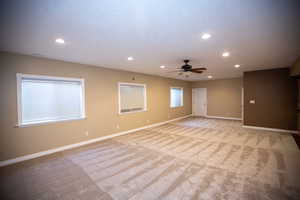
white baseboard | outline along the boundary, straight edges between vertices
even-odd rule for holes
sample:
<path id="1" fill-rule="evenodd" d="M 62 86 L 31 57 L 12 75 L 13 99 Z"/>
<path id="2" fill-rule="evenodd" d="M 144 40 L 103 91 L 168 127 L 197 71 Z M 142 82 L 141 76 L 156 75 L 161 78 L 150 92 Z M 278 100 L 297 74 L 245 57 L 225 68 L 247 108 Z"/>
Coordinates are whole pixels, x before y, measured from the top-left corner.
<path id="1" fill-rule="evenodd" d="M 277 129 L 273 128 L 261 127 L 253 126 L 243 125 L 243 128 L 246 128 L 260 130 L 264 130 L 268 131 L 281 132 L 288 133 L 299 134 L 299 131 L 293 130 Z"/>
<path id="2" fill-rule="evenodd" d="M 119 136 L 127 134 L 141 130 L 158 126 L 168 123 L 186 118 L 191 116 L 193 115 L 187 115 L 185 116 L 166 121 L 153 124 L 134 129 L 129 130 L 117 133 L 110 135 L 97 138 L 81 142 L 52 149 L 45 151 L 40 152 L 19 157 L 12 159 L 1 161 L 0 162 L 0 167 L 6 166 L 9 165 L 28 160 L 32 159 L 62 151 L 71 149 L 89 144 L 113 138 Z"/>
<path id="3" fill-rule="evenodd" d="M 242 121 L 242 118 L 238 118 L 228 117 L 212 116 L 207 115 L 206 118 L 218 119 L 233 120 L 237 120 Z"/>
<path id="4" fill-rule="evenodd" d="M 196 117 L 204 117 L 205 118 L 207 116 L 203 115 L 194 115 L 194 114 L 191 116 Z"/>

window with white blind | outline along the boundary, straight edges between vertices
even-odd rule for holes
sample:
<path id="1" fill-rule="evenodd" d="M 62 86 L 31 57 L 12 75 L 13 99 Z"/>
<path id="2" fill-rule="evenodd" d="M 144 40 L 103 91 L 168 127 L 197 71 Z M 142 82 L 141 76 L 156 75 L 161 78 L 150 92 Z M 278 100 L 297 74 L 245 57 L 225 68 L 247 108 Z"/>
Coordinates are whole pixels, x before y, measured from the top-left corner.
<path id="1" fill-rule="evenodd" d="M 84 79 L 54 77 L 31 75 L 17 74 L 18 100 L 18 125 L 20 126 L 44 123 L 71 120 L 81 119 L 85 118 L 84 89 Z"/>
<path id="2" fill-rule="evenodd" d="M 170 107 L 174 108 L 175 107 L 179 107 L 183 106 L 183 88 L 177 87 L 171 87 L 170 90 Z"/>
<path id="3" fill-rule="evenodd" d="M 146 87 L 144 84 L 124 83 L 119 83 L 119 112 L 120 114 L 127 113 L 138 112 L 145 111 L 147 110 L 146 101 Z"/>

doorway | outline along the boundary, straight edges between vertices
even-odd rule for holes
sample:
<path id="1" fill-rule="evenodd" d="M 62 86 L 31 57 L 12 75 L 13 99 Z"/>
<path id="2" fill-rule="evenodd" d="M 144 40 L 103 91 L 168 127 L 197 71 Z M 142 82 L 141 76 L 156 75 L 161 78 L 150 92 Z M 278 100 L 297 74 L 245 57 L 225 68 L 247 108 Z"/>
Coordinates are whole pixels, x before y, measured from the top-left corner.
<path id="1" fill-rule="evenodd" d="M 192 91 L 192 108 L 193 116 L 207 116 L 207 89 L 205 88 L 193 88 Z"/>

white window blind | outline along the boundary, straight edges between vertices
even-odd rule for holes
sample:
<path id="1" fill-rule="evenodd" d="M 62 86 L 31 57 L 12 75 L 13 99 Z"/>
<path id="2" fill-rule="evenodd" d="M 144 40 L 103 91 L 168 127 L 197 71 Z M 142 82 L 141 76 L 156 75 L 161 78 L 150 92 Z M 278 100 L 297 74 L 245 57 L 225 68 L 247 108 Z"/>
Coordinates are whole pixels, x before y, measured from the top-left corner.
<path id="1" fill-rule="evenodd" d="M 84 81 L 81 79 L 76 79 L 64 78 L 41 76 L 36 76 L 19 74 L 18 81 L 19 95 L 18 93 L 19 107 L 19 125 L 23 125 L 47 122 L 61 121 L 64 120 L 80 119 L 85 117 L 84 104 Z"/>
<path id="2" fill-rule="evenodd" d="M 145 85 L 141 84 L 121 83 L 119 83 L 119 107 L 120 107 L 119 111 L 120 113 L 124 113 L 140 111 L 145 111 L 146 109 L 146 90 Z"/>
<path id="3" fill-rule="evenodd" d="M 178 107 L 183 106 L 183 88 L 172 87 L 170 90 L 170 102 L 171 100 L 170 105 L 172 107 Z"/>

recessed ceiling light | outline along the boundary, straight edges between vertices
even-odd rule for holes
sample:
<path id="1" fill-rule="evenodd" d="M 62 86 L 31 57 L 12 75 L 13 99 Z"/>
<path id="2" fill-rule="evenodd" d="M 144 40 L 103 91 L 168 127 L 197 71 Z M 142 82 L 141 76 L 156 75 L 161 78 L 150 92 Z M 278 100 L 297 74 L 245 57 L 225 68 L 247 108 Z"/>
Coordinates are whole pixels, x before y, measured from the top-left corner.
<path id="1" fill-rule="evenodd" d="M 54 41 L 59 44 L 64 44 L 65 42 L 62 38 L 58 38 Z"/>
<path id="2" fill-rule="evenodd" d="M 166 67 L 163 65 L 159 67 L 162 69 L 164 69 Z"/>
<path id="3" fill-rule="evenodd" d="M 210 74 L 208 77 L 209 79 L 213 78 Z"/>
<path id="4" fill-rule="evenodd" d="M 212 36 L 208 33 L 204 33 L 201 37 L 202 39 L 206 40 L 210 38 Z"/>
<path id="5" fill-rule="evenodd" d="M 128 57 L 127 59 L 128 61 L 132 61 L 133 59 L 133 57 Z"/>
<path id="6" fill-rule="evenodd" d="M 238 64 L 237 64 L 233 67 L 238 68 L 241 66 Z"/>
<path id="7" fill-rule="evenodd" d="M 230 53 L 228 52 L 223 52 L 222 56 L 225 57 L 231 56 L 230 55 Z"/>

